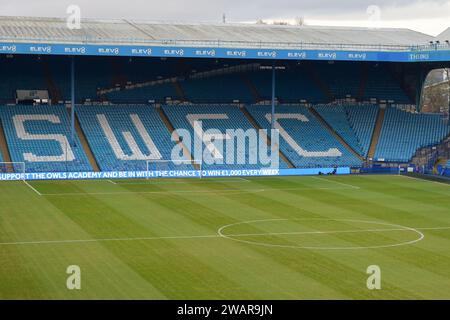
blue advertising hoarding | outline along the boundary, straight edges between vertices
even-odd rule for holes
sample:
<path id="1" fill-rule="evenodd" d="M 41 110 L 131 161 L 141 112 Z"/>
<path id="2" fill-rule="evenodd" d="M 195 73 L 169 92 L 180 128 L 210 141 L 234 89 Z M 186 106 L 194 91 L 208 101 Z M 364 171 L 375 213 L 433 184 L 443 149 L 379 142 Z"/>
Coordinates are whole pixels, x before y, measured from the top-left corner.
<path id="1" fill-rule="evenodd" d="M 0 173 L 0 181 L 40 180 L 90 180 L 113 179 L 143 179 L 148 178 L 152 179 L 159 178 L 213 178 L 236 177 L 251 177 L 274 176 L 296 176 L 309 175 L 328 174 L 336 170 L 336 174 L 343 175 L 350 174 L 350 167 L 341 167 L 339 168 L 314 168 L 292 169 L 263 169 L 219 170 L 173 170 L 151 171 L 125 171 L 103 172 L 64 172 L 30 173 Z"/>
<path id="2" fill-rule="evenodd" d="M 278 60 L 288 60 L 363 61 L 398 62 L 429 62 L 450 61 L 450 50 L 420 51 L 370 51 L 312 50 L 266 49 L 230 48 L 180 47 L 119 45 L 45 44 L 21 43 L 0 43 L 0 54 L 21 54 L 54 55 L 95 56 L 116 56 L 139 57 L 218 58 L 253 59 Z"/>

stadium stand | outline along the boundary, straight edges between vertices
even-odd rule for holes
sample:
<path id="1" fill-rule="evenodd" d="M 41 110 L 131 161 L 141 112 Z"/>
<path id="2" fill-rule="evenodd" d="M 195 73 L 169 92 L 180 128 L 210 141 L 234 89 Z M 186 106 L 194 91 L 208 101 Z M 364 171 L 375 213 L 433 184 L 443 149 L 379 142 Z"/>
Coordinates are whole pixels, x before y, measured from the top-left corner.
<path id="1" fill-rule="evenodd" d="M 131 89 L 125 89 L 121 90 L 113 91 L 107 94 L 108 100 L 114 103 L 119 104 L 138 104 L 147 103 L 152 100 L 156 102 L 165 102 L 166 98 L 169 97 L 173 99 L 178 97 L 173 83 L 164 83 L 162 84 L 158 84 L 153 86 L 139 87 Z"/>
<path id="2" fill-rule="evenodd" d="M 208 129 L 215 129 L 219 130 L 218 134 L 222 136 L 225 134 L 227 129 L 241 129 L 245 131 L 249 129 L 254 129 L 250 122 L 244 116 L 237 106 L 229 105 L 186 105 L 170 106 L 166 105 L 162 108 L 175 128 L 188 130 L 194 137 L 194 129 L 192 123 L 197 119 L 202 121 L 202 131 L 208 133 Z M 256 155 L 257 149 L 256 145 L 250 148 L 248 146 L 238 145 L 233 149 L 234 156 L 227 154 L 231 151 L 226 147 L 226 143 L 221 139 L 216 139 L 212 143 L 214 147 L 210 148 L 210 153 L 216 156 L 218 163 L 214 164 L 203 163 L 204 169 L 254 169 L 268 166 L 262 163 L 256 158 L 257 162 L 249 161 L 252 157 Z M 190 144 L 186 143 L 187 147 L 191 153 L 195 152 L 193 140 Z M 287 168 L 287 164 L 281 160 L 279 163 L 280 168 Z M 233 161 L 226 161 L 229 157 Z M 245 159 L 245 161 L 238 161 L 238 159 Z M 197 137 L 202 134 L 198 132 Z"/>
<path id="3" fill-rule="evenodd" d="M 171 160 L 171 151 L 175 145 L 169 132 L 156 111 L 155 107 L 147 105 L 115 105 L 113 106 L 80 106 L 77 110 L 78 117 L 91 149 L 102 171 L 145 171 L 147 167 L 147 161 L 158 160 Z M 175 166 L 171 164 L 167 167 L 179 169 L 188 168 L 193 169 L 190 165 Z"/>
<path id="4" fill-rule="evenodd" d="M 90 171 L 92 170 L 82 148 L 77 135 L 75 138 L 75 146 L 69 144 L 69 137 L 70 127 L 68 114 L 64 106 L 52 106 L 42 105 L 38 106 L 20 105 L 15 106 L 0 106 L 0 117 L 2 122 L 10 152 L 11 158 L 13 162 L 25 162 L 27 172 L 53 172 L 76 171 Z"/>
<path id="5" fill-rule="evenodd" d="M 309 77 L 306 70 L 300 65 L 290 66 L 285 70 L 277 71 L 276 78 L 276 96 L 280 102 L 289 103 L 298 103 L 302 100 L 312 103 L 318 103 L 326 101 L 324 95 L 311 79 Z M 249 78 L 256 88 L 262 100 L 271 100 L 272 70 L 262 70 L 257 72 L 249 73 Z"/>
<path id="6" fill-rule="evenodd" d="M 344 99 L 349 95 L 354 98 L 357 97 L 361 79 L 361 69 L 360 65 L 356 63 L 340 62 L 337 63 L 332 61 L 333 62 L 323 62 L 317 63 L 315 67 L 318 71 L 322 80 L 326 82 L 333 95 L 337 99 Z"/>
<path id="7" fill-rule="evenodd" d="M 258 70 L 250 68 L 251 64 L 241 64 L 241 70 L 238 63 L 211 63 L 189 60 L 179 63 L 170 60 L 152 59 L 150 63 L 142 59 L 133 59 L 105 57 L 84 57 L 75 59 L 76 73 L 76 103 L 107 100 L 119 104 L 133 103 L 145 104 L 151 101 L 165 103 L 167 96 L 173 100 L 185 100 L 195 103 L 231 103 L 238 100 L 242 103 L 252 104 L 262 100 L 269 100 L 271 96 L 271 70 Z M 0 90 L 0 99 L 5 103 L 14 102 L 16 89 L 37 90 L 49 90 L 54 103 L 70 100 L 70 60 L 65 57 L 29 57 L 17 55 L 9 58 L 1 56 L 0 70 L 9 80 Z M 331 95 L 336 99 L 344 99 L 349 95 L 354 98 L 360 98 L 367 101 L 371 98 L 390 100 L 400 103 L 411 103 L 405 93 L 392 78 L 384 67 L 376 65 L 369 65 L 368 77 L 363 96 L 359 97 L 361 93 L 362 69 L 360 63 L 335 62 L 331 64 L 324 62 L 318 62 L 313 67 L 318 73 L 322 82 L 326 83 Z M 282 70 L 277 71 L 277 81 L 276 96 L 281 103 L 299 103 L 305 101 L 312 103 L 324 103 L 330 100 L 313 78 L 305 63 L 284 62 Z M 104 95 L 99 95 L 98 90 L 111 89 Z M 194 75 L 210 72 L 210 76 L 196 77 Z M 182 93 L 178 92 L 175 83 L 179 83 Z M 227 70 L 234 68 L 234 72 Z"/>
<path id="8" fill-rule="evenodd" d="M 349 124 L 357 138 L 359 144 L 361 148 L 363 157 L 367 157 L 376 120 L 379 107 L 376 105 L 344 105 L 345 110 Z"/>
<path id="9" fill-rule="evenodd" d="M 139 61 L 120 60 L 116 63 L 121 71 L 123 81 L 114 85 L 106 94 L 109 101 L 116 103 L 148 103 L 150 99 L 155 102 L 166 103 L 166 98 L 183 101 L 188 100 L 195 103 L 231 103 L 237 100 L 244 102 L 252 102 L 254 98 L 242 78 L 247 71 L 255 69 L 260 64 L 230 63 L 206 63 L 202 61 L 188 60 L 182 63 L 176 63 L 172 61 L 153 59 L 151 63 L 144 64 Z"/>
<path id="10" fill-rule="evenodd" d="M 95 100 L 99 100 L 97 93 L 97 89 L 112 85 L 113 77 L 111 58 L 90 57 L 86 59 L 76 59 L 75 63 L 76 69 L 75 79 L 76 93 L 76 103 L 84 102 L 86 99 Z M 52 69 L 55 81 L 60 87 L 64 100 L 70 100 L 70 62 L 60 60 L 54 65 Z"/>
<path id="11" fill-rule="evenodd" d="M 392 77 L 384 65 L 368 63 L 363 65 L 359 63 L 339 62 L 321 62 L 314 65 L 323 80 L 327 83 L 335 99 L 339 100 L 348 98 L 348 97 L 362 101 L 369 101 L 373 99 L 391 101 L 401 104 L 411 104 L 410 100 L 400 86 Z M 363 78 L 367 75 L 367 79 Z"/>
<path id="12" fill-rule="evenodd" d="M 276 63 L 276 93 L 278 118 L 276 122 L 282 131 L 281 151 L 295 167 L 361 166 L 362 161 L 347 149 L 347 145 L 362 157 L 397 162 L 408 162 L 418 149 L 436 144 L 450 132 L 449 126 L 436 115 L 407 113 L 391 107 L 380 109 L 378 104 L 399 105 L 410 108 L 416 103 L 415 92 L 421 83 L 415 64 L 360 61 L 335 61 L 338 50 L 357 49 L 398 51 L 409 50 L 411 44 L 429 44 L 434 38 L 411 30 L 389 29 L 334 28 L 306 26 L 175 24 L 117 20 L 102 21 L 90 20 L 83 21 L 83 32 L 67 29 L 64 19 L 0 17 L 0 29 L 6 39 L 20 43 L 32 40 L 38 45 L 29 49 L 37 55 L 21 55 L 13 51 L 0 55 L 0 73 L 5 80 L 0 87 L 0 114 L 13 162 L 27 160 L 27 169 L 33 171 L 83 171 L 92 170 L 77 137 L 74 147 L 65 148 L 70 127 L 66 107 L 55 105 L 71 99 L 71 60 L 75 61 L 75 99 L 80 105 L 77 113 L 82 130 L 101 170 L 146 170 L 146 161 L 170 159 L 170 153 L 176 143 L 172 142 L 165 115 L 172 126 L 194 132 L 187 116 L 201 114 L 212 118 L 203 120 L 204 129 L 216 128 L 223 133 L 225 129 L 251 129 L 255 123 L 265 129 L 270 128 L 270 106 L 257 105 L 272 99 L 272 63 Z M 62 55 L 47 55 L 50 44 L 60 43 L 105 44 L 104 56 Z M 54 106 L 5 106 L 16 102 L 16 89 L 33 90 L 48 90 Z M 328 50 L 320 62 L 302 58 L 298 60 L 264 60 L 276 56 L 278 49 L 300 49 L 295 46 L 301 44 L 301 49 Z M 218 56 L 216 49 L 207 50 L 196 58 L 187 58 L 182 48 L 189 45 L 207 48 L 208 44 L 215 48 L 236 48 L 226 58 Z M 167 47 L 171 45 L 179 51 L 170 56 L 157 57 L 143 45 L 149 44 Z M 274 51 L 260 52 L 259 59 L 248 59 L 247 52 L 237 50 L 244 44 L 252 48 L 273 47 Z M 127 44 L 135 46 L 141 57 L 124 57 L 118 47 Z M 255 168 L 261 165 L 215 165 L 215 168 Z M 251 116 L 232 104 L 238 102 L 246 107 Z M 245 151 L 244 157 L 247 161 L 253 153 Z M 84 46 L 64 50 L 87 50 Z M 162 110 L 152 105 L 163 104 Z M 374 104 L 368 104 L 373 99 L 379 100 Z M 220 146 L 218 139 L 213 145 Z"/>
<path id="13" fill-rule="evenodd" d="M 276 113 L 276 126 L 280 131 L 280 149 L 296 167 L 306 167 L 304 168 L 345 166 L 358 167 L 362 165 L 361 161 L 353 154 L 339 143 L 333 135 L 323 127 L 320 123 L 309 111 L 306 107 L 298 106 L 282 106 L 277 106 Z M 270 106 L 254 105 L 246 108 L 262 128 L 270 129 L 271 119 L 271 110 Z"/>
<path id="14" fill-rule="evenodd" d="M 408 162 L 419 148 L 430 146 L 437 144 L 450 133 L 450 126 L 442 119 L 441 115 L 435 114 L 415 114 L 400 110 L 390 106 L 386 111 L 385 119 L 383 125 L 380 138 L 375 155 L 375 159 L 394 162 Z"/>
<path id="15" fill-rule="evenodd" d="M 406 94 L 401 88 L 399 84 L 394 80 L 387 70 L 383 64 L 370 64 L 368 68 L 368 77 L 363 98 L 363 100 L 369 101 L 372 97 L 381 100 L 392 101 L 399 104 L 410 104 L 412 103 Z"/>
<path id="16" fill-rule="evenodd" d="M 341 105 L 317 105 L 313 107 L 336 132 L 342 138 L 360 155 L 364 155 L 363 149 L 357 138 L 357 137 L 354 131 L 351 127 L 349 121 L 347 117 L 345 106 Z"/>
<path id="17" fill-rule="evenodd" d="M 47 85 L 45 82 L 42 66 L 42 61 L 37 57 L 31 57 L 17 56 L 11 57 L 0 55 L 0 73 L 3 79 L 7 79 L 7 81 L 2 81 L 0 88 L 0 102 L 7 103 L 15 102 L 15 94 L 17 89 L 28 90 L 47 90 Z"/>
<path id="18" fill-rule="evenodd" d="M 235 74 L 231 74 L 229 75 L 222 75 L 218 77 L 191 80 L 182 82 L 181 85 L 183 87 L 187 100 L 196 103 L 233 103 L 234 101 L 238 101 L 242 103 L 252 103 L 252 96 L 250 91 L 248 90 L 239 76 Z"/>

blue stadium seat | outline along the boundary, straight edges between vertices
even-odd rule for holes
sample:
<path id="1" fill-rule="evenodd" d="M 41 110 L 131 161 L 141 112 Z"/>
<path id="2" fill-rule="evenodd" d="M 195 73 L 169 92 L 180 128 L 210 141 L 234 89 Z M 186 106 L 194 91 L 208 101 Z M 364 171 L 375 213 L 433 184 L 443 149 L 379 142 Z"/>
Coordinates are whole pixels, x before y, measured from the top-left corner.
<path id="1" fill-rule="evenodd" d="M 313 107 L 322 117 L 336 132 L 343 139 L 360 155 L 364 155 L 363 149 L 356 135 L 354 130 L 352 129 L 347 116 L 345 108 L 343 105 L 317 105 Z"/>
<path id="2" fill-rule="evenodd" d="M 386 111 L 385 117 L 379 141 L 375 155 L 375 159 L 382 159 L 393 162 L 408 162 L 419 148 L 430 146 L 437 144 L 450 133 L 450 126 L 444 121 L 440 115 L 436 114 L 415 114 L 403 111 L 393 107 L 389 107 Z"/>
<path id="3" fill-rule="evenodd" d="M 345 105 L 344 107 L 350 126 L 354 132 L 356 136 L 364 157 L 367 157 L 376 121 L 379 108 L 377 105 Z"/>
<path id="4" fill-rule="evenodd" d="M 303 168 L 312 168 L 342 166 L 360 167 L 362 163 L 357 157 L 339 143 L 336 139 L 315 117 L 306 107 L 298 106 L 285 106 L 281 105 L 276 107 L 276 112 L 277 122 L 280 126 L 280 131 L 285 130 L 289 137 L 280 135 L 280 149 L 296 167 Z M 271 106 L 266 106 L 257 105 L 247 107 L 248 110 L 262 128 L 270 129 L 271 121 L 270 122 Z"/>
<path id="5" fill-rule="evenodd" d="M 334 62 L 332 63 L 322 62 L 314 65 L 323 81 L 327 84 L 331 92 L 336 99 L 342 99 L 349 95 L 354 98 L 358 96 L 361 80 L 361 68 L 357 63 L 341 62 Z"/>
<path id="6" fill-rule="evenodd" d="M 0 86 L 0 100 L 5 103 L 15 102 L 15 94 L 17 89 L 30 90 L 47 90 L 47 85 L 43 73 L 42 61 L 37 56 L 27 57 L 19 55 L 15 55 L 12 59 L 4 55 L 0 55 L 0 73 L 3 81 Z"/>
<path id="7" fill-rule="evenodd" d="M 246 87 L 239 75 L 235 74 L 230 74 L 200 79 L 194 79 L 186 80 L 180 83 L 184 91 L 186 99 L 194 103 L 232 103 L 236 100 L 238 100 L 242 103 L 251 103 L 253 100 L 250 90 Z"/>
<path id="8" fill-rule="evenodd" d="M 299 67 L 292 70 L 279 71 L 276 75 L 276 97 L 281 101 L 288 103 L 298 103 L 302 100 L 305 100 L 311 103 L 317 103 L 326 101 L 326 98 L 321 91 L 308 76 L 303 68 Z M 271 100 L 272 84 L 272 72 L 269 70 L 250 73 L 248 75 L 259 94 L 261 99 L 266 100 Z"/>
<path id="9" fill-rule="evenodd" d="M 166 98 L 169 97 L 173 99 L 177 99 L 177 94 L 173 83 L 165 83 L 152 86 L 148 86 L 128 89 L 124 89 L 110 92 L 106 94 L 108 100 L 114 103 L 119 104 L 148 103 L 148 101 L 153 100 L 157 102 L 165 102 Z"/>
<path id="10" fill-rule="evenodd" d="M 192 119 L 201 114 L 202 128 L 204 132 L 211 129 L 217 129 L 222 135 L 225 134 L 227 129 L 241 129 L 245 131 L 255 129 L 237 106 L 229 105 L 181 105 L 177 106 L 163 106 L 164 111 L 175 128 L 188 130 L 194 137 L 194 129 L 188 118 Z M 222 140 L 216 139 L 213 143 L 219 152 L 217 158 L 223 157 L 224 164 L 219 163 L 213 164 L 203 164 L 204 169 L 256 169 L 268 167 L 268 165 L 260 163 L 257 151 L 257 144 L 250 147 L 241 145 L 241 153 L 236 143 L 234 150 L 233 164 L 230 164 L 231 161 L 226 161 L 228 155 L 231 159 L 231 155 L 226 153 L 230 151 L 226 147 L 226 143 Z M 194 143 L 192 140 L 190 144 L 186 144 L 192 154 L 194 151 Z M 279 158 L 279 168 L 287 168 L 287 164 Z M 256 159 L 251 156 L 257 156 L 256 163 L 250 163 L 249 159 Z M 238 153 L 241 158 L 246 161 L 238 161 Z M 236 142 L 241 140 L 235 139 Z"/>
<path id="11" fill-rule="evenodd" d="M 372 98 L 376 98 L 380 100 L 394 101 L 395 103 L 402 104 L 411 104 L 412 102 L 397 82 L 392 77 L 383 65 L 379 65 L 375 64 L 370 66 L 368 72 L 368 76 L 366 85 L 365 92 L 363 99 L 368 100 Z"/>
<path id="12" fill-rule="evenodd" d="M 14 162 L 25 162 L 26 172 L 59 172 L 82 171 L 91 171 L 92 169 L 77 136 L 75 136 L 75 146 L 71 146 L 69 140 L 70 125 L 67 111 L 64 106 L 31 106 L 20 105 L 16 106 L 0 106 L 0 114 L 12 160 Z"/>
<path id="13" fill-rule="evenodd" d="M 102 171 L 147 171 L 147 161 L 160 160 L 170 160 L 172 150 L 176 143 L 171 140 L 171 134 L 161 119 L 154 106 L 144 105 L 116 105 L 112 106 L 81 106 L 77 108 L 77 114 L 82 128 L 87 138 L 89 144 Z M 167 164 L 166 169 L 194 169 L 189 165 L 181 165 Z"/>

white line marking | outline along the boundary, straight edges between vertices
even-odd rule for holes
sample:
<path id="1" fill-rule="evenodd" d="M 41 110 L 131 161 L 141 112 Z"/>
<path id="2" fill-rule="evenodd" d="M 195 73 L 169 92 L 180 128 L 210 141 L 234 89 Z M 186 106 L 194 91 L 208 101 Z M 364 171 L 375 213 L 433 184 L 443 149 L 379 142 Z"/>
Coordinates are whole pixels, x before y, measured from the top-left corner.
<path id="1" fill-rule="evenodd" d="M 219 238 L 220 236 L 216 234 L 212 235 L 195 236 L 174 236 L 152 237 L 147 237 L 125 238 L 112 238 L 90 239 L 86 239 L 64 240 L 48 240 L 34 241 L 12 242 L 6 242 L 0 243 L 0 245 L 18 245 L 51 244 L 60 244 L 83 243 L 107 242 L 116 241 L 132 241 L 163 240 L 177 240 L 203 238 Z"/>
<path id="2" fill-rule="evenodd" d="M 324 178 L 322 177 L 312 176 L 312 178 L 319 180 L 331 182 L 341 185 L 349 187 L 355 189 L 360 189 L 360 187 L 349 184 L 348 184 L 333 180 Z"/>
<path id="3" fill-rule="evenodd" d="M 117 183 L 112 180 L 106 180 L 112 184 L 117 185 Z"/>
<path id="4" fill-rule="evenodd" d="M 237 178 L 232 177 L 234 178 L 219 179 L 213 178 L 206 178 L 195 180 L 186 180 L 188 179 L 181 181 L 170 181 L 164 180 L 166 181 L 155 180 L 149 179 L 148 181 L 134 182 L 120 182 L 120 181 L 113 184 L 122 185 L 160 185 L 169 184 L 167 185 L 174 184 L 185 184 L 189 183 L 194 184 L 211 183 L 210 182 L 214 183 L 223 182 L 230 183 L 234 183 L 251 182 L 250 180 L 239 178 L 241 177 L 235 177 Z"/>
<path id="5" fill-rule="evenodd" d="M 226 190 L 208 191 L 179 190 L 155 191 L 145 191 L 107 192 L 103 192 L 89 193 L 85 192 L 71 193 L 63 193 L 41 194 L 44 196 L 78 196 L 99 195 L 103 195 L 110 196 L 108 195 L 129 194 L 168 194 L 172 193 L 174 194 L 181 193 L 204 194 L 231 194 L 250 193 L 254 193 L 282 191 L 312 190 L 345 190 L 345 188 L 327 187 L 301 187 L 297 188 L 280 188 L 258 189 L 243 189 L 239 190 L 233 189 Z"/>
<path id="6" fill-rule="evenodd" d="M 201 239 L 236 237 L 261 236 L 283 235 L 312 234 L 323 234 L 346 233 L 380 232 L 397 231 L 409 231 L 411 232 L 415 230 L 450 230 L 450 227 L 441 227 L 419 228 L 411 228 L 406 226 L 403 228 L 369 229 L 365 230 L 347 230 L 325 231 L 300 232 L 284 233 L 268 233 L 246 234 L 231 234 L 223 236 L 218 234 L 204 235 L 178 236 L 145 237 L 115 238 L 86 239 L 60 240 L 48 240 L 32 241 L 6 242 L 0 243 L 0 245 L 25 245 L 48 244 L 60 244 L 83 243 L 108 242 L 119 241 L 137 241 L 160 240 L 178 240 Z"/>
<path id="7" fill-rule="evenodd" d="M 25 180 L 22 181 L 31 189 L 40 196 L 42 196 L 42 195 L 37 189 L 32 186 Z"/>
<path id="8" fill-rule="evenodd" d="M 266 191 L 265 189 L 243 190 L 239 190 L 231 189 L 229 190 L 206 191 L 200 190 L 197 191 L 193 190 L 177 190 L 155 191 L 148 191 L 136 192 L 132 191 L 122 192 L 104 192 L 82 193 L 61 193 L 45 194 L 41 194 L 44 196 L 78 196 L 101 195 L 112 195 L 135 194 L 176 194 L 180 193 L 205 194 L 229 194 L 252 193 L 257 193 Z"/>
<path id="9" fill-rule="evenodd" d="M 292 232 L 272 233 L 265 233 L 243 234 L 226 234 L 226 236 L 231 237 L 243 237 L 260 236 L 283 235 L 297 235 L 320 234 L 331 234 L 350 233 L 373 232 L 378 232 L 401 231 L 411 231 L 413 230 L 402 228 L 392 228 L 390 229 L 367 229 L 351 230 L 347 230 L 313 231 Z M 417 230 L 445 230 L 450 229 L 450 227 L 443 227 L 439 228 L 410 228 Z"/>
<path id="10" fill-rule="evenodd" d="M 424 239 L 426 235 L 414 228 L 400 225 L 380 222 L 351 219 L 340 219 L 318 218 L 303 218 L 301 219 L 270 219 L 246 221 L 225 225 L 218 229 L 217 233 L 227 239 L 243 243 L 267 247 L 286 248 L 318 250 L 350 250 L 373 249 L 396 247 L 414 244 Z M 345 247 L 344 246 L 338 247 L 303 246 L 295 245 L 284 245 L 261 242 L 239 239 L 235 237 L 224 234 L 223 231 L 227 228 L 238 225 L 249 224 L 261 222 L 286 221 L 291 221 L 296 221 L 301 220 L 320 221 L 355 222 L 373 224 L 388 226 L 398 228 L 416 233 L 419 237 L 413 240 L 386 245 L 351 247 L 353 246 Z M 326 234 L 326 232 L 322 232 L 322 234 Z"/>
<path id="11" fill-rule="evenodd" d="M 442 182 L 430 180 L 418 178 L 406 175 L 395 175 L 398 176 L 405 177 L 411 179 L 417 180 L 417 181 L 433 183 L 443 186 L 450 186 L 450 184 L 449 184 Z"/>

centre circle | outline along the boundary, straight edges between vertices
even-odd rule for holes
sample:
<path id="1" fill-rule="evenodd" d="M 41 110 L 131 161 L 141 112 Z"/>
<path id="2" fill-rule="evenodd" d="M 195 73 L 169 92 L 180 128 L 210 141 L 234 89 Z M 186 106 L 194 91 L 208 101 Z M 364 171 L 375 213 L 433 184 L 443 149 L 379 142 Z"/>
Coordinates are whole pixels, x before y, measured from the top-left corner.
<path id="1" fill-rule="evenodd" d="M 407 226 L 382 222 L 351 219 L 305 218 L 296 219 L 269 219 L 245 221 L 226 225 L 219 228 L 217 232 L 219 236 L 230 240 L 248 244 L 269 247 L 321 250 L 346 250 L 373 249 L 395 247 L 410 245 L 423 240 L 424 234 L 418 230 Z M 300 243 L 295 242 L 296 238 L 300 238 Z M 350 245 L 349 242 L 356 243 L 356 245 Z"/>

